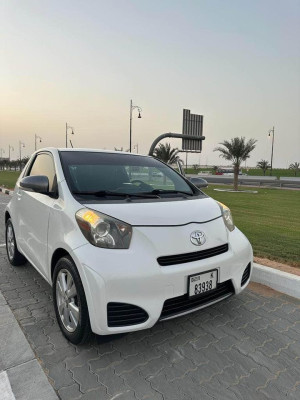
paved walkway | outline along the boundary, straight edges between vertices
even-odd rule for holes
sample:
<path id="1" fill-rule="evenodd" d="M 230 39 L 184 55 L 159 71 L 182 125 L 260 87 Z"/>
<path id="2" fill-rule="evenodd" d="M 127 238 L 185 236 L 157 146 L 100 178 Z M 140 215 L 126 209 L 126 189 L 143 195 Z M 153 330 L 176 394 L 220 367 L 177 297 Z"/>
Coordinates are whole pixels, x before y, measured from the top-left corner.
<path id="1" fill-rule="evenodd" d="M 56 322 L 52 302 L 51 288 L 29 264 L 16 268 L 10 266 L 6 260 L 5 249 L 0 247 L 0 289 L 54 388 L 61 399 L 104 400 L 151 400 L 260 399 L 300 399 L 300 301 L 254 283 L 240 295 L 211 307 L 186 316 L 158 324 L 151 329 L 124 335 L 105 337 L 94 337 L 87 346 L 74 346 L 64 339 Z M 0 212 L 0 223 L 3 230 L 3 220 Z"/>

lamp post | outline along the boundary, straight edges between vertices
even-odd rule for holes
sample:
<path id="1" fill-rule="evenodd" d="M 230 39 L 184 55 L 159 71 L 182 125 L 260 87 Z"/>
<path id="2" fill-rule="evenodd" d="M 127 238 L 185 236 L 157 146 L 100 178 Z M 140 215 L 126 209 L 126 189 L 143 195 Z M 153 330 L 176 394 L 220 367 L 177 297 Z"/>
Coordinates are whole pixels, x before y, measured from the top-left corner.
<path id="1" fill-rule="evenodd" d="M 134 106 L 131 99 L 130 104 L 130 146 L 129 150 L 131 154 L 132 144 L 132 113 L 134 109 L 137 109 L 139 113 L 138 116 L 138 118 L 141 118 L 141 114 L 142 110 L 139 106 Z"/>
<path id="2" fill-rule="evenodd" d="M 68 129 L 71 129 L 71 134 L 74 135 L 74 128 L 70 126 L 66 123 L 66 148 L 68 148 Z"/>
<path id="3" fill-rule="evenodd" d="M 5 151 L 3 148 L 0 148 L 0 160 L 2 160 L 2 154 L 6 152 Z"/>
<path id="4" fill-rule="evenodd" d="M 271 167 L 270 174 L 272 177 L 272 173 L 273 157 L 273 153 L 274 141 L 274 137 L 275 129 L 273 125 L 273 129 L 270 129 L 268 133 L 268 136 L 271 137 L 271 132 L 272 134 L 272 144 L 271 159 Z"/>
<path id="5" fill-rule="evenodd" d="M 40 144 L 42 142 L 42 138 L 39 136 L 35 134 L 35 152 L 37 149 L 37 139 L 39 139 Z"/>
<path id="6" fill-rule="evenodd" d="M 9 162 L 10 160 L 10 152 L 13 151 L 14 151 L 14 150 L 13 146 L 9 145 Z"/>
<path id="7" fill-rule="evenodd" d="M 21 141 L 19 139 L 19 150 L 20 164 L 20 170 L 21 172 L 22 156 L 21 151 L 22 147 L 25 147 L 25 144 Z"/>

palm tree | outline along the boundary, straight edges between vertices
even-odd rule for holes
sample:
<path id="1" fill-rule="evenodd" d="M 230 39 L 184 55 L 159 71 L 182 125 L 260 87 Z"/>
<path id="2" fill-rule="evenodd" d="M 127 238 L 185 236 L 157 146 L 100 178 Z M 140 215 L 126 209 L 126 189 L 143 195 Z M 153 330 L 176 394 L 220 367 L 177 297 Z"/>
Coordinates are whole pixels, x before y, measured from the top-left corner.
<path id="1" fill-rule="evenodd" d="M 178 156 L 179 151 L 177 148 L 171 149 L 171 147 L 169 143 L 164 144 L 160 143 L 158 147 L 155 148 L 153 153 L 154 157 L 159 159 L 164 162 L 169 164 L 173 164 L 179 160 L 179 154 Z"/>
<path id="2" fill-rule="evenodd" d="M 259 168 L 263 170 L 263 175 L 265 176 L 267 169 L 271 167 L 268 161 L 262 159 L 261 161 L 257 162 L 257 168 Z"/>
<path id="3" fill-rule="evenodd" d="M 300 166 L 300 164 L 297 162 L 293 163 L 291 163 L 289 167 L 289 169 L 294 170 L 294 173 L 296 177 L 298 170 L 299 172 Z"/>
<path id="4" fill-rule="evenodd" d="M 230 141 L 226 140 L 219 144 L 224 147 L 216 147 L 213 151 L 218 151 L 222 154 L 219 155 L 227 160 L 232 161 L 234 169 L 234 190 L 238 190 L 238 176 L 241 163 L 250 157 L 250 153 L 255 147 L 255 143 L 258 141 L 254 139 L 249 139 L 246 143 L 245 137 L 234 137 Z"/>

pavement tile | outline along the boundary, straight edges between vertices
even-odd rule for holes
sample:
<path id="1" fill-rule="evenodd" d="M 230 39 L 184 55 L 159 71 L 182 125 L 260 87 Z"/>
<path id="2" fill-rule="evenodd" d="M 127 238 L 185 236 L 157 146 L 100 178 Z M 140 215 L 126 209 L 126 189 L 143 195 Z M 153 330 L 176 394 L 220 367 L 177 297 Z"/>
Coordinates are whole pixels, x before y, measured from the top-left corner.
<path id="1" fill-rule="evenodd" d="M 0 326 L 0 358 L 1 364 L 3 369 L 7 369 L 17 365 L 28 361 L 34 359 L 34 355 L 32 350 L 27 341 L 17 322 L 13 322 L 6 325 Z"/>
<path id="2" fill-rule="evenodd" d="M 124 377 L 125 382 L 130 389 L 134 390 L 136 397 L 139 398 L 143 399 L 148 397 L 154 400 L 163 400 L 163 396 L 152 388 L 150 382 L 146 380 L 143 376 L 136 371 L 134 372 L 136 373 L 130 373 L 122 374 L 123 379 Z"/>
<path id="3" fill-rule="evenodd" d="M 179 350 L 183 347 L 181 345 L 180 349 L 172 346 L 170 342 L 165 342 L 162 344 L 157 346 L 157 350 L 154 354 L 152 351 L 152 356 L 149 357 L 149 359 L 157 358 L 161 359 L 162 356 L 166 359 L 169 364 L 171 363 L 172 364 L 177 362 L 183 359 L 185 357 L 181 354 L 181 350 Z"/>
<path id="4" fill-rule="evenodd" d="M 158 374 L 163 370 L 168 367 L 170 362 L 166 357 L 162 356 L 161 357 L 153 359 L 149 361 L 145 364 L 138 367 L 138 369 L 142 374 L 144 377 L 149 378 L 153 377 Z"/>
<path id="5" fill-rule="evenodd" d="M 101 384 L 107 388 L 107 393 L 111 395 L 111 396 L 115 396 L 119 393 L 123 393 L 123 391 L 128 389 L 128 387 L 122 377 L 117 375 L 116 374 L 113 367 L 107 367 L 109 368 L 99 370 L 96 374 L 98 376 L 98 380 Z"/>
<path id="6" fill-rule="evenodd" d="M 61 331 L 57 331 L 59 332 L 51 332 L 47 335 L 48 341 L 48 343 L 51 343 L 55 348 L 56 349 L 61 349 L 69 346 L 69 342 L 67 340 L 63 335 Z"/>
<path id="7" fill-rule="evenodd" d="M 42 361 L 43 363 L 47 368 L 51 366 L 59 363 L 64 365 L 65 363 L 68 370 L 69 368 L 70 370 L 68 363 L 69 358 L 76 357 L 76 351 L 74 347 L 70 345 L 67 346 L 63 348 L 56 349 L 53 345 L 53 344 L 50 343 L 43 347 L 43 348 L 46 352 L 43 356 Z M 52 349 L 52 351 L 49 350 Z"/>
<path id="8" fill-rule="evenodd" d="M 98 381 L 98 378 L 96 374 L 95 374 L 85 366 L 82 366 L 78 367 L 73 367 L 71 371 L 72 371 L 73 378 L 79 385 L 80 391 L 84 393 L 92 389 L 96 389 L 100 388 L 103 394 L 106 394 L 106 390 L 104 386 Z"/>
<path id="9" fill-rule="evenodd" d="M 59 396 L 61 400 L 77 400 L 81 398 L 82 396 L 82 394 L 79 389 L 79 385 L 77 383 L 73 383 L 75 384 L 69 386 L 63 387 L 59 390 L 58 391 Z"/>
<path id="10" fill-rule="evenodd" d="M 55 392 L 49 383 L 42 369 L 37 360 L 32 360 L 7 370 L 7 372 L 10 382 L 12 390 L 17 400 L 58 400 L 57 396 Z"/>
<path id="11" fill-rule="evenodd" d="M 113 353 L 107 353 L 95 360 L 91 360 L 89 363 L 93 371 L 97 371 L 103 368 L 111 367 L 112 366 L 123 361 L 122 360 L 120 353 L 116 351 L 111 352 Z"/>
<path id="12" fill-rule="evenodd" d="M 48 374 L 49 378 L 51 379 L 53 383 L 53 387 L 57 390 L 61 389 L 62 387 L 69 386 L 75 383 L 72 377 L 72 373 L 64 368 L 59 362 L 58 364 L 54 364 L 48 367 L 47 366 Z"/>
<path id="13" fill-rule="evenodd" d="M 0 308 L 0 327 L 3 326 L 10 324 L 15 322 L 15 318 L 8 305 L 1 305 Z"/>
<path id="14" fill-rule="evenodd" d="M 141 365 L 143 365 L 147 362 L 142 354 L 140 354 L 136 355 L 130 356 L 123 360 L 119 363 L 114 366 L 114 368 L 117 374 L 120 375 L 120 374 L 132 371 L 139 367 Z"/>
<path id="15" fill-rule="evenodd" d="M 0 291 L 0 306 L 5 305 L 7 304 L 6 300 Z"/>

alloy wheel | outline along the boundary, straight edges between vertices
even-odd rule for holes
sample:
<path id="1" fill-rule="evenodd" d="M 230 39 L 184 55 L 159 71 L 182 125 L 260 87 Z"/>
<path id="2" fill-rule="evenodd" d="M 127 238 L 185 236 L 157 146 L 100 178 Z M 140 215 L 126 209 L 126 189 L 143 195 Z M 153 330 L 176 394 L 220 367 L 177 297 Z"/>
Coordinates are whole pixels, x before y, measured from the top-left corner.
<path id="1" fill-rule="evenodd" d="M 14 258 L 15 250 L 15 242 L 13 230 L 12 226 L 9 224 L 7 228 L 7 247 L 9 259 L 11 260 Z"/>
<path id="2" fill-rule="evenodd" d="M 68 332 L 74 332 L 76 329 L 79 322 L 80 316 L 80 308 L 78 302 L 78 298 L 77 291 L 72 275 L 67 269 L 63 269 L 58 272 L 56 283 L 56 299 L 58 311 L 61 320 L 64 326 Z"/>

